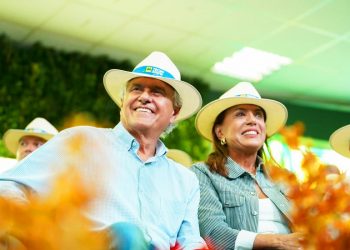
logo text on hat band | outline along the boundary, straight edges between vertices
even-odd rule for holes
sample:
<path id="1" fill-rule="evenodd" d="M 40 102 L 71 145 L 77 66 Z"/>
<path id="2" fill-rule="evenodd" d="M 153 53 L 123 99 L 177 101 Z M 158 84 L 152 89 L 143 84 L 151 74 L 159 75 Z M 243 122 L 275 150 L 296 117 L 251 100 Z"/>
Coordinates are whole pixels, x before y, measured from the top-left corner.
<path id="1" fill-rule="evenodd" d="M 145 74 L 157 77 L 162 77 L 166 78 L 175 79 L 173 75 L 166 71 L 157 67 L 151 66 L 143 66 L 136 68 L 133 71 L 134 73 L 138 73 Z"/>
<path id="2" fill-rule="evenodd" d="M 239 94 L 235 96 L 240 97 L 246 97 L 251 98 L 260 99 L 260 97 L 250 94 Z"/>
<path id="3" fill-rule="evenodd" d="M 25 131 L 39 133 L 43 133 L 47 134 L 48 132 L 42 129 L 36 128 L 26 128 Z"/>

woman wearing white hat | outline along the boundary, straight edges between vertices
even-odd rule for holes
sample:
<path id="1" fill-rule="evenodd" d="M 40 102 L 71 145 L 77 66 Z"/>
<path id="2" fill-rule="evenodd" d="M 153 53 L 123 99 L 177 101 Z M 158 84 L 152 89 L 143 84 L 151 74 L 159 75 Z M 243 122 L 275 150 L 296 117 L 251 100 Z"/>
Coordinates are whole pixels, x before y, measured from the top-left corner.
<path id="1" fill-rule="evenodd" d="M 289 203 L 281 189 L 272 183 L 267 176 L 262 160 L 263 146 L 267 136 L 271 136 L 284 126 L 287 119 L 287 110 L 284 105 L 276 101 L 268 99 L 262 99 L 257 91 L 250 83 L 241 82 L 222 95 L 219 99 L 208 104 L 199 111 L 196 118 L 196 129 L 204 137 L 213 142 L 214 151 L 208 157 L 205 163 L 197 163 L 191 168 L 196 174 L 199 180 L 201 193 L 199 211 L 199 220 L 201 235 L 213 249 L 256 249 L 260 248 L 277 249 L 300 249 L 299 240 L 302 236 L 297 233 L 291 233 L 288 215 Z"/>

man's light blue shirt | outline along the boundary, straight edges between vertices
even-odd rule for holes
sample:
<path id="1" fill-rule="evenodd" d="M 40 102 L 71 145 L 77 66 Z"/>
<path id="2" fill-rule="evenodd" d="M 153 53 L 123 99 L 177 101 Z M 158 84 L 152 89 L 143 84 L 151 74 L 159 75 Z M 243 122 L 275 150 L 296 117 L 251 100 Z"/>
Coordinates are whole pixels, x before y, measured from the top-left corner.
<path id="1" fill-rule="evenodd" d="M 139 226 L 149 240 L 159 249 L 168 249 L 177 242 L 186 249 L 193 249 L 202 247 L 204 242 L 199 235 L 197 212 L 199 200 L 199 187 L 197 177 L 189 170 L 165 156 L 167 150 L 164 144 L 159 140 L 157 144 L 155 155 L 146 161 L 142 161 L 137 154 L 139 143 L 120 123 L 113 129 L 86 127 L 76 127 L 64 130 L 40 148 L 18 163 L 16 167 L 0 175 L 0 194 L 13 195 L 23 195 L 23 187 L 43 196 L 49 193 L 53 179 L 68 167 L 77 167 L 86 185 L 93 185 L 97 193 L 86 212 L 84 211 L 89 218 L 96 223 L 96 229 L 104 228 L 116 222 L 131 222 Z"/>

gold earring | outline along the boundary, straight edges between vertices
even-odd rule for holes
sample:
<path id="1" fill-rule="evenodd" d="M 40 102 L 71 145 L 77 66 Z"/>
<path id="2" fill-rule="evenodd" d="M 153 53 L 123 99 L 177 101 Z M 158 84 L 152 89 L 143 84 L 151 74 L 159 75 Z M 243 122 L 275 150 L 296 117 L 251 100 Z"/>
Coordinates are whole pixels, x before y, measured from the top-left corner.
<path id="1" fill-rule="evenodd" d="M 227 143 L 225 138 L 222 138 L 220 141 L 221 145 L 223 145 L 223 146 L 227 144 L 225 143 Z"/>

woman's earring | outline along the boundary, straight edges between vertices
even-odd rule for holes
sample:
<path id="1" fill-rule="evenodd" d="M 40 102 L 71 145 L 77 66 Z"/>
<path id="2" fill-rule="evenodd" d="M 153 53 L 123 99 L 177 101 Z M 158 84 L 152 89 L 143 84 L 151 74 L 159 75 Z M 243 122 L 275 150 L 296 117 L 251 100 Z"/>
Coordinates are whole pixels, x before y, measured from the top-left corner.
<path id="1" fill-rule="evenodd" d="M 223 145 L 223 146 L 227 144 L 225 143 L 227 143 L 225 138 L 222 138 L 220 141 L 221 145 Z"/>

